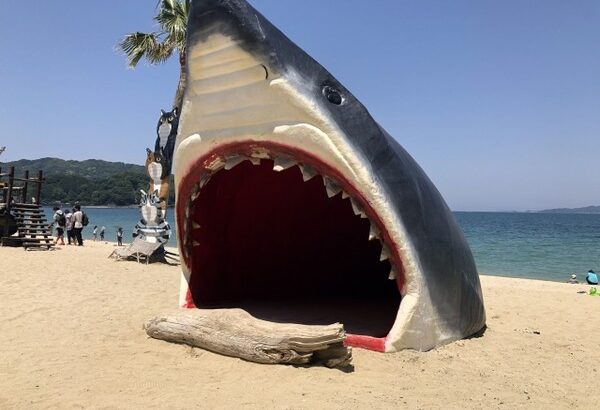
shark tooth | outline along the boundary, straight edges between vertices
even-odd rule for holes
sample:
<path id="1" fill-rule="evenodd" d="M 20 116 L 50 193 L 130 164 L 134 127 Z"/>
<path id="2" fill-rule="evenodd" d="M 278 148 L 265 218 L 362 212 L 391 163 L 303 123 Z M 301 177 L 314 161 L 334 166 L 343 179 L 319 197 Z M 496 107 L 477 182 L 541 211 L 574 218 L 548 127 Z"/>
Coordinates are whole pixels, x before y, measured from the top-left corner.
<path id="1" fill-rule="evenodd" d="M 215 158 L 206 168 L 211 171 L 214 172 L 218 171 L 219 170 L 225 166 L 225 160 L 222 158 Z"/>
<path id="2" fill-rule="evenodd" d="M 375 224 L 371 223 L 369 233 L 369 241 L 380 238 L 379 237 L 379 231 Z"/>
<path id="3" fill-rule="evenodd" d="M 324 177 L 323 179 L 327 194 L 329 198 L 330 198 L 336 195 L 341 192 L 341 188 L 334 181 L 327 177 Z"/>
<path id="4" fill-rule="evenodd" d="M 268 151 L 264 149 L 256 148 L 258 149 L 253 150 L 250 155 L 253 158 L 264 159 L 268 159 L 270 158 L 269 151 Z"/>
<path id="5" fill-rule="evenodd" d="M 273 170 L 277 172 L 279 172 L 289 168 L 295 165 L 297 165 L 297 162 L 293 160 L 286 158 L 284 158 L 278 157 L 274 159 L 274 163 Z"/>
<path id="6" fill-rule="evenodd" d="M 299 165 L 303 178 L 304 183 L 305 182 L 311 179 L 317 175 L 319 174 L 311 167 L 309 165 L 303 164 L 304 165 Z"/>
<path id="7" fill-rule="evenodd" d="M 188 228 L 186 223 L 183 227 L 183 239 L 184 247 L 185 247 L 188 241 Z"/>
<path id="8" fill-rule="evenodd" d="M 352 198 L 350 198 L 351 203 L 354 214 L 361 217 L 362 218 L 367 218 L 366 214 L 364 212 L 358 203 Z"/>
<path id="9" fill-rule="evenodd" d="M 202 175 L 199 181 L 198 186 L 200 188 L 204 187 L 211 177 L 211 174 L 209 173 L 204 173 L 206 174 Z"/>
<path id="10" fill-rule="evenodd" d="M 233 168 L 239 164 L 247 159 L 245 156 L 236 156 L 238 155 L 230 157 L 225 161 L 224 170 L 229 170 Z"/>
<path id="11" fill-rule="evenodd" d="M 350 197 L 349 194 L 342 190 L 342 199 L 346 199 Z"/>
<path id="12" fill-rule="evenodd" d="M 389 259 L 390 253 L 389 255 L 389 250 L 386 245 L 383 245 L 381 250 L 380 259 L 378 260 L 383 261 Z"/>
<path id="13" fill-rule="evenodd" d="M 200 244 L 198 241 L 194 240 L 192 240 L 192 243 L 191 243 L 193 247 L 199 246 Z"/>
<path id="14" fill-rule="evenodd" d="M 197 198 L 199 195 L 199 191 L 200 191 L 198 183 L 197 185 L 196 183 L 192 189 L 190 197 L 192 202 L 194 202 Z"/>
<path id="15" fill-rule="evenodd" d="M 255 157 L 250 157 L 249 159 L 252 164 L 255 165 L 260 165 L 261 161 L 261 158 Z"/>
<path id="16" fill-rule="evenodd" d="M 398 274 L 396 268 L 392 266 L 392 267 L 388 276 L 388 279 L 391 280 L 395 280 L 398 276 Z"/>
<path id="17" fill-rule="evenodd" d="M 201 227 L 197 222 L 193 221 L 192 220 L 191 227 L 192 225 L 192 229 L 200 229 Z"/>

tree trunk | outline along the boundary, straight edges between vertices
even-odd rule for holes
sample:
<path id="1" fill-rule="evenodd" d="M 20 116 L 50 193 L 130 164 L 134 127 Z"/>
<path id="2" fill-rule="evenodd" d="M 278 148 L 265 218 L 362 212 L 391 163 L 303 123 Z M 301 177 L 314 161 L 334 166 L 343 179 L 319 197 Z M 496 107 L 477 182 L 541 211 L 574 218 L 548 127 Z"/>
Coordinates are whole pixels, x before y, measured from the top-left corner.
<path id="1" fill-rule="evenodd" d="M 181 111 L 186 83 L 187 81 L 186 56 L 185 52 L 181 52 L 179 56 L 180 70 L 180 75 L 176 93 L 174 99 L 173 104 L 173 108 L 177 108 L 178 112 L 178 116 Z"/>
<path id="2" fill-rule="evenodd" d="M 351 349 L 343 345 L 345 331 L 340 323 L 324 326 L 275 323 L 257 319 L 242 309 L 216 309 L 212 310 L 190 309 L 155 317 L 144 325 L 145 332 L 151 337 L 171 342 L 186 344 L 230 356 L 237 357 L 253 362 L 269 364 L 281 363 L 298 365 L 307 364 L 322 364 L 328 367 L 349 367 L 352 358 Z"/>

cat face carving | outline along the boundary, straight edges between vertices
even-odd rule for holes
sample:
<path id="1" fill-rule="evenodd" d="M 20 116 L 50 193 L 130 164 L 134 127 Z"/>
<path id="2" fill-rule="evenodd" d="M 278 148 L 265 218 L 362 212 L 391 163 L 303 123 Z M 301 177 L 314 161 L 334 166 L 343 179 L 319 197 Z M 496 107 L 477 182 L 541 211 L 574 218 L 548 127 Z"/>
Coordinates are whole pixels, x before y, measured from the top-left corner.
<path id="1" fill-rule="evenodd" d="M 161 149 L 165 149 L 169 138 L 177 128 L 178 114 L 177 108 L 174 108 L 173 111 L 167 112 L 161 109 L 161 114 L 158 121 L 157 128 L 158 144 Z"/>
<path id="2" fill-rule="evenodd" d="M 147 147 L 147 156 L 145 164 L 146 168 L 151 179 L 158 182 L 169 175 L 166 167 L 165 160 L 164 156 L 158 152 L 154 152 Z"/>

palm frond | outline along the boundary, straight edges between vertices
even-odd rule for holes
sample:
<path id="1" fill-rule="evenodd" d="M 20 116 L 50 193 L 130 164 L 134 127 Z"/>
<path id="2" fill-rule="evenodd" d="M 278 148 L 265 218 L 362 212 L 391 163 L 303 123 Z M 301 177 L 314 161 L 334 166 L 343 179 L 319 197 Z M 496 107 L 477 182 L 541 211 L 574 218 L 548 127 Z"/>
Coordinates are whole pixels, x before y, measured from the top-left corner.
<path id="1" fill-rule="evenodd" d="M 169 42 L 159 40 L 160 33 L 147 33 L 135 32 L 125 36 L 118 45 L 125 55 L 127 59 L 128 66 L 134 68 L 142 58 L 146 58 L 150 64 L 158 64 L 164 62 L 172 55 L 173 47 Z"/>
<path id="2" fill-rule="evenodd" d="M 179 51 L 180 55 L 185 55 L 187 31 L 187 22 L 190 6 L 190 0 L 157 0 L 157 13 L 154 19 L 160 27 L 159 31 L 151 33 L 134 32 L 127 35 L 118 43 L 118 48 L 126 55 L 128 67 L 135 68 L 136 66 L 143 57 L 151 64 L 159 64 L 164 62 L 170 58 L 175 50 Z"/>
<path id="3" fill-rule="evenodd" d="M 155 45 L 159 42 L 156 33 L 147 33 L 135 32 L 125 36 L 119 43 L 118 46 L 124 53 L 127 59 L 128 66 L 134 68 L 143 57 L 151 50 L 157 46 Z"/>
<path id="4" fill-rule="evenodd" d="M 170 43 L 174 45 L 182 51 L 185 47 L 185 42 L 187 31 L 187 21 L 190 4 L 190 0 L 161 0 L 159 9 L 157 14 L 154 18 L 166 35 Z"/>
<path id="5" fill-rule="evenodd" d="M 169 42 L 165 41 L 158 43 L 151 49 L 149 53 L 146 54 L 146 58 L 150 64 L 159 64 L 163 63 L 169 59 L 175 49 Z"/>

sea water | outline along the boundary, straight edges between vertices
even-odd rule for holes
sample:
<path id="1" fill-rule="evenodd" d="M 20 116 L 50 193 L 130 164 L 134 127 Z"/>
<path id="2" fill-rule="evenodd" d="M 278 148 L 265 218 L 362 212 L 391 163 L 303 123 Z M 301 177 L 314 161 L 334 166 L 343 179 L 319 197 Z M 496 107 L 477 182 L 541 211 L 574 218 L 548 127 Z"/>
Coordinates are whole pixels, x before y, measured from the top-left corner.
<path id="1" fill-rule="evenodd" d="M 588 269 L 600 270 L 600 214 L 559 214 L 525 213 L 471 212 L 454 212 L 455 216 L 469 243 L 479 272 L 484 274 L 558 281 L 565 281 L 575 272 L 582 281 Z M 83 231 L 84 240 L 90 240 L 94 225 L 106 227 L 105 240 L 116 242 L 117 227 L 122 227 L 124 231 L 123 243 L 131 242 L 134 228 L 141 216 L 138 208 L 83 208 L 88 215 L 91 223 Z M 167 219 L 172 229 L 172 238 L 167 245 L 176 247 L 176 240 L 173 208 L 169 208 L 167 215 Z M 47 219 L 52 217 L 52 208 L 45 207 Z"/>
<path id="2" fill-rule="evenodd" d="M 98 226 L 97 236 L 100 237 L 99 233 L 102 226 L 106 227 L 105 234 L 105 241 L 113 242 L 117 243 L 117 230 L 119 227 L 123 228 L 123 243 L 126 244 L 132 242 L 135 225 L 140 222 L 141 216 L 140 209 L 136 207 L 128 208 L 106 208 L 82 207 L 82 210 L 88 215 L 89 221 L 89 225 L 82 230 L 83 241 L 92 239 L 92 234 L 94 226 Z M 167 221 L 171 227 L 172 231 L 171 239 L 167 246 L 177 247 L 175 233 L 174 212 L 173 208 L 169 208 L 167 212 Z M 50 221 L 54 213 L 51 207 L 44 207 L 46 218 Z"/>
<path id="3" fill-rule="evenodd" d="M 585 278 L 585 274 L 590 268 L 600 272 L 600 214 L 509 213 L 482 212 L 456 212 L 455 216 L 469 243 L 480 273 L 504 276 L 560 281 L 567 281 L 572 273 L 576 273 L 580 282 Z"/>

